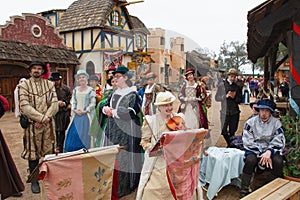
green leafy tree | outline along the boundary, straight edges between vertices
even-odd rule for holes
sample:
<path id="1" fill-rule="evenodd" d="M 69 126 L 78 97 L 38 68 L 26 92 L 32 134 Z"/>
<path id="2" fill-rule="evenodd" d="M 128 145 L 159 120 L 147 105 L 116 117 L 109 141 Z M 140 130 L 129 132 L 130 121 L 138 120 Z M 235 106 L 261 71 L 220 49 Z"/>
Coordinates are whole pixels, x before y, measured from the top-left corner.
<path id="1" fill-rule="evenodd" d="M 240 66 L 250 63 L 247 57 L 246 43 L 241 43 L 241 45 L 239 41 L 233 41 L 229 43 L 229 44 L 224 41 L 224 42 L 220 48 L 220 52 L 218 57 L 218 61 L 220 68 L 228 69 L 230 68 L 234 68 L 239 69 Z"/>

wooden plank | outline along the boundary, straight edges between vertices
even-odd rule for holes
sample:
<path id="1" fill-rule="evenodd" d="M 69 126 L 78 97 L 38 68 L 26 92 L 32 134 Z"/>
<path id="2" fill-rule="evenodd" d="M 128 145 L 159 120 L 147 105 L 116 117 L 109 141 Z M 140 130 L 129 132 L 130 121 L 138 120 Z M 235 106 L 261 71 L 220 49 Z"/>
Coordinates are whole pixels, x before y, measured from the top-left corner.
<path id="1" fill-rule="evenodd" d="M 289 102 L 276 102 L 276 108 L 287 108 L 285 109 L 289 108 Z"/>
<path id="2" fill-rule="evenodd" d="M 300 198 L 300 193 L 299 192 L 295 194 L 288 199 L 290 200 L 299 200 Z"/>
<path id="3" fill-rule="evenodd" d="M 284 200 L 288 199 L 299 192 L 300 190 L 300 183 L 292 181 L 289 182 L 289 183 L 283 186 L 277 190 L 276 191 L 265 198 L 262 200 L 270 200 L 279 199 Z"/>
<path id="4" fill-rule="evenodd" d="M 289 181 L 289 180 L 278 178 L 276 179 L 264 186 L 256 190 L 250 194 L 243 198 L 241 199 L 244 200 L 260 200 L 266 197 L 275 191 L 279 188 L 280 188 L 290 182 Z"/>

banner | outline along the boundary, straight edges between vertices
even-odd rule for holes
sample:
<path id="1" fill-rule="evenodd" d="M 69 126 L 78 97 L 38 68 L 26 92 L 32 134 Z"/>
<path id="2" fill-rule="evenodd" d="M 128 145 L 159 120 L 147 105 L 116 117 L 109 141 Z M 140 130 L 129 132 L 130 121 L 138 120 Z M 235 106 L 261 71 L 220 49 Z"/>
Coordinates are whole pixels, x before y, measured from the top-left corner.
<path id="1" fill-rule="evenodd" d="M 198 179 L 200 163 L 201 145 L 208 130 L 206 129 L 194 129 L 190 130 L 182 131 L 177 131 L 169 132 L 165 133 L 162 139 L 162 143 L 164 155 L 167 163 L 167 175 L 172 194 L 175 199 L 188 200 L 192 198 L 198 186 Z"/>
<path id="2" fill-rule="evenodd" d="M 42 174 L 42 178 L 46 195 L 48 199 L 76 199 L 80 200 L 89 199 L 111 199 L 113 174 L 115 158 L 118 151 L 118 146 L 113 146 L 101 148 L 89 149 L 89 152 L 84 153 L 79 151 L 59 154 L 59 156 L 54 156 L 46 157 L 41 166 L 40 167 L 40 177 Z"/>
<path id="3" fill-rule="evenodd" d="M 109 66 L 115 66 L 116 68 L 121 65 L 122 65 L 123 57 L 123 51 L 121 50 L 117 50 L 119 51 L 104 51 L 103 54 L 103 65 L 104 71 L 105 71 L 109 69 Z"/>

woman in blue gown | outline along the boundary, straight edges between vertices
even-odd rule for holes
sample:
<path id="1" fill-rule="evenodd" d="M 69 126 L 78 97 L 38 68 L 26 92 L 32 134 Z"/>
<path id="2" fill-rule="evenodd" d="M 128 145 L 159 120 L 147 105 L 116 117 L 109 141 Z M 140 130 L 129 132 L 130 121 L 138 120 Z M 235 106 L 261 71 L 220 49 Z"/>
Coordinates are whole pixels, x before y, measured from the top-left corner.
<path id="1" fill-rule="evenodd" d="M 96 100 L 95 98 L 96 94 L 93 88 L 87 85 L 89 76 L 84 70 L 79 70 L 75 76 L 77 82 L 77 86 L 73 89 L 72 98 L 71 103 L 72 101 L 72 111 L 71 122 L 68 129 L 66 138 L 64 151 L 67 152 L 75 151 L 83 148 L 88 149 L 91 147 L 91 138 L 88 133 L 90 128 L 91 121 L 94 115 L 95 111 Z"/>

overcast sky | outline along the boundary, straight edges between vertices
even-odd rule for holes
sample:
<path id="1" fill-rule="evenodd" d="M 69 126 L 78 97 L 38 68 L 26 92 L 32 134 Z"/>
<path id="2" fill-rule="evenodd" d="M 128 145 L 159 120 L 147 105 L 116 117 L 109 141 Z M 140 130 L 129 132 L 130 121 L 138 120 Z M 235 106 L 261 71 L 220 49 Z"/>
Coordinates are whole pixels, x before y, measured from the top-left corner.
<path id="1" fill-rule="evenodd" d="M 240 43 L 247 41 L 247 12 L 265 1 L 266 0 L 146 0 L 142 3 L 138 3 L 127 6 L 130 15 L 136 16 L 143 21 L 147 28 L 161 28 L 165 29 L 176 36 L 183 36 L 186 42 L 185 49 L 190 50 L 197 47 L 206 48 L 218 54 L 220 47 L 224 41 L 228 43 L 232 41 L 240 41 Z M 0 8 L 0 23 L 2 25 L 14 15 L 22 15 L 22 13 L 35 13 L 55 9 L 65 9 L 69 7 L 74 0 L 10 0 L 5 2 Z M 135 0 L 127 0 L 130 2 Z"/>

